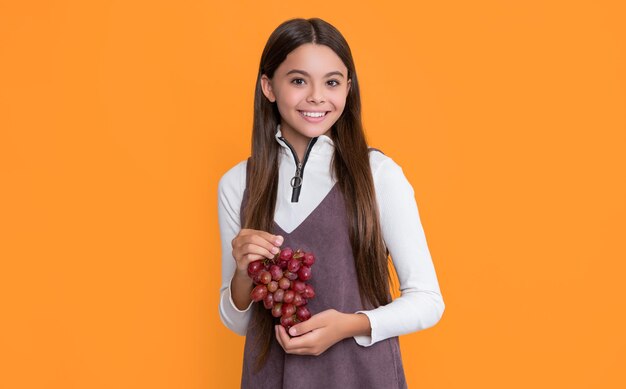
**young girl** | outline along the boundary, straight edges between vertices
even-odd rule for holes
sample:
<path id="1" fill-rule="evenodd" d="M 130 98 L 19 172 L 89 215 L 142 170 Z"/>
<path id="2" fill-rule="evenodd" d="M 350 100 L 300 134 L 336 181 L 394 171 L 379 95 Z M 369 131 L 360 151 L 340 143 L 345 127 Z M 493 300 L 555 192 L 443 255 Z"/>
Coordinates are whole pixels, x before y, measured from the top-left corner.
<path id="1" fill-rule="evenodd" d="M 320 18 L 287 20 L 270 35 L 261 57 L 255 93 L 251 157 L 230 169 L 219 181 L 219 219 L 222 248 L 222 283 L 219 310 L 223 323 L 236 333 L 246 336 L 241 387 L 246 388 L 406 388 L 406 384 L 397 336 L 431 327 L 439 321 L 444 310 L 444 304 L 420 220 L 413 190 L 399 166 L 388 156 L 367 146 L 362 126 L 359 85 L 349 45 L 339 31 Z M 254 284 L 246 272 L 249 262 L 272 257 L 284 247 L 315 253 L 316 259 L 310 282 L 317 294 L 307 304 L 313 316 L 286 331 L 260 303 L 252 303 L 250 294 Z M 398 276 L 401 296 L 391 302 L 388 260 L 389 254 Z"/>

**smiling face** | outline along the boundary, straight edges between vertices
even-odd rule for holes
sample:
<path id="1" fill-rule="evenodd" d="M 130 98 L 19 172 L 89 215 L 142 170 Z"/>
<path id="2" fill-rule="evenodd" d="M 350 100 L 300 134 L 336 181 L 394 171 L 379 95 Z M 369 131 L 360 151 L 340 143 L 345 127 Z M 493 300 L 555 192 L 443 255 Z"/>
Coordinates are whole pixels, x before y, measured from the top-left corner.
<path id="1" fill-rule="evenodd" d="M 331 127 L 340 117 L 345 107 L 346 100 L 350 86 L 350 81 L 347 77 L 347 68 L 337 54 L 329 46 L 308 43 L 300 46 L 287 55 L 286 59 L 277 68 L 272 79 L 262 74 L 261 82 L 264 95 L 272 102 L 276 102 L 281 118 L 281 131 L 283 135 L 297 150 L 306 147 L 310 138 L 322 135 L 328 135 Z"/>

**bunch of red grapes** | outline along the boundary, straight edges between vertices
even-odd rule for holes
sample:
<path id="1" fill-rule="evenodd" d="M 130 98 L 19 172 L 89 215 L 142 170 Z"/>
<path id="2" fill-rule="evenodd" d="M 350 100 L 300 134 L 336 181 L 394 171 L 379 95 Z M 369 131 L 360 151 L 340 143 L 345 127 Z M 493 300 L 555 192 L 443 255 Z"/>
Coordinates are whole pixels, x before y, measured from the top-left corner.
<path id="1" fill-rule="evenodd" d="M 251 293 L 252 300 L 256 302 L 263 301 L 264 307 L 271 311 L 272 316 L 280 319 L 281 325 L 287 329 L 296 324 L 307 320 L 312 316 L 306 305 L 308 300 L 316 295 L 312 286 L 305 283 L 312 277 L 311 268 L 315 261 L 313 253 L 303 251 L 298 248 L 295 252 L 290 248 L 284 248 L 272 259 L 264 259 L 251 262 L 248 267 L 248 274 L 256 285 Z"/>

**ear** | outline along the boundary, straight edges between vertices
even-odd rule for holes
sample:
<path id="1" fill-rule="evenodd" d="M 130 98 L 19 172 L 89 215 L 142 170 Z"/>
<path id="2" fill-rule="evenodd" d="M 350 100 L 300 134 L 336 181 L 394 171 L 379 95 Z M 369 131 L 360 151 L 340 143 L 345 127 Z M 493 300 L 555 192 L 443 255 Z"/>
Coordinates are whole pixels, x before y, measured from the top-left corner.
<path id="1" fill-rule="evenodd" d="M 351 79 L 348 79 L 347 84 L 347 92 L 349 93 L 351 86 Z"/>
<path id="2" fill-rule="evenodd" d="M 276 100 L 271 84 L 271 81 L 264 73 L 261 77 L 261 86 L 263 93 L 270 102 L 275 102 Z"/>

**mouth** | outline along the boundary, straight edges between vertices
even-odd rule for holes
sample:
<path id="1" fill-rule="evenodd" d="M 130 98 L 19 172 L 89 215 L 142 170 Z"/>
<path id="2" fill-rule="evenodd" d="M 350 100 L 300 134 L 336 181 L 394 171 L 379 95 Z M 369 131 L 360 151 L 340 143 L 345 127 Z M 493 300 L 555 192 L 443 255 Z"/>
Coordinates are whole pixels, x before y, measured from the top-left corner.
<path id="1" fill-rule="evenodd" d="M 298 110 L 299 113 L 306 118 L 315 119 L 320 119 L 326 116 L 326 114 L 330 111 L 304 111 Z"/>

